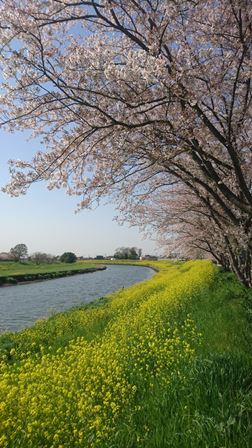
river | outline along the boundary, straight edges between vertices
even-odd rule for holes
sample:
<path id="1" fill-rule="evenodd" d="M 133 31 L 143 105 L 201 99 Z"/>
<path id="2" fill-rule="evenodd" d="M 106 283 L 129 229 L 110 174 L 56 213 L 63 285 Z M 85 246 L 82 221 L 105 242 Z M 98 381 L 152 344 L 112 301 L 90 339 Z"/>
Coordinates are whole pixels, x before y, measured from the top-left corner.
<path id="1" fill-rule="evenodd" d="M 53 313 L 63 311 L 77 305 L 91 302 L 95 299 L 113 292 L 117 290 L 145 280 L 152 277 L 154 272 L 151 268 L 136 266 L 129 266 L 109 265 L 106 270 L 89 273 L 40 282 L 0 288 L 0 333 L 7 331 L 18 331 L 32 325 L 37 320 L 52 315 Z"/>

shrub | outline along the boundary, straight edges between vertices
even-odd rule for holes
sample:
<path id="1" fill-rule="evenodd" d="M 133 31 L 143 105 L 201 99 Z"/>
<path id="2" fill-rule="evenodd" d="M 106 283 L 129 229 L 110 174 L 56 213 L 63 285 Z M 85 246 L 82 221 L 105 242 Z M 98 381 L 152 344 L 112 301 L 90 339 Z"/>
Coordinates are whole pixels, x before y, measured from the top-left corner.
<path id="1" fill-rule="evenodd" d="M 77 261 L 77 258 L 75 254 L 71 252 L 66 252 L 61 255 L 60 260 L 62 262 L 68 263 L 72 263 Z"/>

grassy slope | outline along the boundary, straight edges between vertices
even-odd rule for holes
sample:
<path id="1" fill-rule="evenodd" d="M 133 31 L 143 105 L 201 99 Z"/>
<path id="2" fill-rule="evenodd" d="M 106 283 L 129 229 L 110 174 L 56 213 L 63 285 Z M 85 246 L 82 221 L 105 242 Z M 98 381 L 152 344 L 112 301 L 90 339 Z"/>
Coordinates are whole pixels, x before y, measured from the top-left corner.
<path id="1" fill-rule="evenodd" d="M 252 444 L 252 370 L 251 351 L 252 333 L 250 317 L 251 313 L 251 294 L 238 284 L 230 274 L 217 273 L 215 268 L 205 268 L 203 264 L 186 263 L 176 266 L 165 262 L 151 263 L 161 270 L 153 279 L 119 292 L 85 307 L 57 315 L 46 321 L 39 322 L 32 328 L 14 335 L 3 335 L 0 339 L 5 379 L 3 396 L 18 383 L 28 369 L 27 385 L 35 380 L 38 395 L 43 382 L 48 390 L 54 414 L 47 419 L 47 410 L 43 408 L 43 394 L 33 416 L 20 414 L 16 406 L 16 395 L 6 414 L 15 426 L 7 425 L 0 440 L 0 446 L 11 448 L 15 446 L 67 448 L 74 446 L 128 448 L 142 447 L 157 448 L 169 447 L 174 448 L 250 448 Z M 56 364 L 58 371 L 71 368 L 64 380 L 70 379 L 66 388 L 76 402 L 82 403 L 81 391 L 85 384 L 86 370 L 82 367 L 87 361 L 82 356 L 87 351 L 90 362 L 85 400 L 89 401 L 87 390 L 94 391 L 88 411 L 89 420 L 72 408 L 69 417 L 67 400 L 64 405 L 66 421 L 60 415 L 60 405 L 52 392 L 55 386 L 48 373 Z M 111 401 L 112 411 L 101 401 L 106 394 L 112 395 Z M 23 391 L 24 400 L 22 409 L 29 405 L 29 396 Z M 38 426 L 44 422 L 48 426 L 48 434 Z M 22 417 L 21 432 L 14 430 Z M 38 423 L 37 429 L 31 426 L 30 417 Z M 64 426 L 64 433 L 56 432 L 59 426 Z M 44 372 L 38 381 L 38 372 L 40 368 Z M 118 408 L 112 416 L 113 406 Z M 70 381 L 73 370 L 75 379 Z M 102 419 L 108 422 L 108 429 Z M 115 384 L 120 386 L 117 392 Z"/>
<path id="2" fill-rule="evenodd" d="M 95 264 L 89 263 L 78 262 L 74 263 L 46 263 L 37 265 L 33 263 L 5 262 L 0 262 L 0 277 L 12 277 L 16 275 L 29 274 L 46 273 L 67 271 L 83 269 L 84 270 L 87 268 L 95 267 Z"/>

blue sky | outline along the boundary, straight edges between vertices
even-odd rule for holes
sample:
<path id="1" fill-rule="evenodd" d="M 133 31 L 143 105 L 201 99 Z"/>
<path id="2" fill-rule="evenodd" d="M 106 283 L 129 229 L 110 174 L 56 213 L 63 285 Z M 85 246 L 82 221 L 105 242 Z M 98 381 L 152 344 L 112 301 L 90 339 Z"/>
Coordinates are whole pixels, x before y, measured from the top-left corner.
<path id="1" fill-rule="evenodd" d="M 126 246 L 142 248 L 144 253 L 157 253 L 155 243 L 149 240 L 143 240 L 141 233 L 135 228 L 130 228 L 126 225 L 120 226 L 112 220 L 116 213 L 112 205 L 102 206 L 93 211 L 85 210 L 77 214 L 74 213 L 78 199 L 66 195 L 63 190 L 48 191 L 44 183 L 39 183 L 32 186 L 26 195 L 18 198 L 12 198 L 0 192 L 1 221 L 0 244 L 0 252 L 9 251 L 11 247 L 19 243 L 26 243 L 30 254 L 36 251 L 41 251 L 57 255 L 65 251 L 74 251 L 77 255 L 94 256 L 98 254 L 107 255 L 113 254 L 117 247 Z M 17 158 L 29 160 L 34 152 L 40 148 L 37 141 L 27 141 L 28 133 L 7 133 L 0 130 L 0 140 L 1 144 L 0 155 L 0 184 L 1 188 L 8 180 L 8 160 Z"/>

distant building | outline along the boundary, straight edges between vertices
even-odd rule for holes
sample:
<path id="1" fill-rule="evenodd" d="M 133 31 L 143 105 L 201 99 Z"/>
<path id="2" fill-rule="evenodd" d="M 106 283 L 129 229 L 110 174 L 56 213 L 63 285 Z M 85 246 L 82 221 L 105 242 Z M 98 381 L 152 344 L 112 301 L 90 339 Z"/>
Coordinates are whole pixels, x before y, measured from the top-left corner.
<path id="1" fill-rule="evenodd" d="M 104 256 L 100 255 L 98 255 L 94 258 L 97 260 L 104 260 Z"/>

